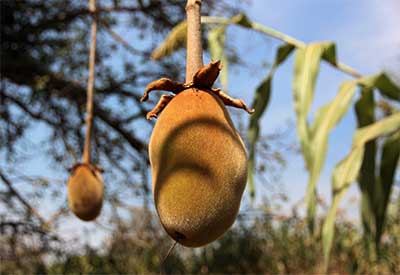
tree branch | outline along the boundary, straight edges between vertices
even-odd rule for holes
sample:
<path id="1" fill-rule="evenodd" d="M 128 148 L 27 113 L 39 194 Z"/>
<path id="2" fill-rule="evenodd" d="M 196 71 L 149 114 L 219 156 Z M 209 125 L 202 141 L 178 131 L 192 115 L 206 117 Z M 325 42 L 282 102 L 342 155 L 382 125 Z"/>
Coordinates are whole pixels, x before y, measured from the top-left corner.
<path id="1" fill-rule="evenodd" d="M 103 25 L 105 29 L 115 40 L 123 45 L 125 49 L 133 55 L 136 55 L 134 56 L 141 54 L 141 52 L 131 46 L 124 38 L 114 31 L 113 31 L 111 27 L 107 22 L 103 20 L 99 20 L 101 24 L 102 25 Z"/>
<path id="2" fill-rule="evenodd" d="M 4 93 L 1 94 L 6 98 L 16 105 L 22 110 L 30 116 L 31 118 L 43 121 L 52 126 L 56 127 L 60 126 L 54 121 L 53 121 L 48 118 L 47 118 L 40 113 L 35 112 L 28 108 L 25 103 L 18 99 L 10 96 Z"/>
<path id="3" fill-rule="evenodd" d="M 5 55 L 1 62 L 1 67 L 8 68 L 3 71 L 7 74 L 2 76 L 19 85 L 26 85 L 34 87 L 34 79 L 41 76 L 48 76 L 49 80 L 46 89 L 50 96 L 54 96 L 67 99 L 80 105 L 84 103 L 85 97 L 85 91 L 83 87 L 77 83 L 65 79 L 49 71 L 29 57 L 21 56 L 27 62 L 13 62 Z M 147 148 L 147 144 L 144 143 L 124 128 L 120 121 L 110 117 L 110 112 L 96 105 L 95 110 L 96 116 L 113 129 L 124 137 L 124 138 L 136 151 L 141 152 Z M 116 89 L 116 94 L 120 94 L 131 98 L 138 102 L 139 98 L 140 97 L 119 89 L 116 84 L 112 89 Z M 98 92 L 107 93 L 108 88 L 99 90 Z"/>
<path id="4" fill-rule="evenodd" d="M 23 198 L 13 186 L 10 180 L 0 171 L 0 177 L 5 184 L 8 188 L 10 193 L 16 197 L 24 206 L 28 211 L 29 213 L 33 215 L 40 221 L 41 225 L 47 224 L 46 223 L 42 216 Z"/>
<path id="5" fill-rule="evenodd" d="M 96 106 L 95 109 L 96 115 L 108 125 L 116 131 L 135 149 L 139 152 L 143 152 L 144 149 L 148 146 L 133 136 L 129 131 L 122 126 L 120 122 L 110 117 L 105 110 L 103 110 Z"/>
<path id="6" fill-rule="evenodd" d="M 45 29 L 50 28 L 61 23 L 67 23 L 72 21 L 79 17 L 86 16 L 89 14 L 95 14 L 97 15 L 102 13 L 121 12 L 145 12 L 152 8 L 152 4 L 151 4 L 143 8 L 141 7 L 116 6 L 102 7 L 97 7 L 96 11 L 92 11 L 84 7 L 78 8 L 73 10 L 67 11 L 63 17 L 57 16 L 53 18 L 47 19 L 40 21 L 31 28 L 38 29 Z"/>

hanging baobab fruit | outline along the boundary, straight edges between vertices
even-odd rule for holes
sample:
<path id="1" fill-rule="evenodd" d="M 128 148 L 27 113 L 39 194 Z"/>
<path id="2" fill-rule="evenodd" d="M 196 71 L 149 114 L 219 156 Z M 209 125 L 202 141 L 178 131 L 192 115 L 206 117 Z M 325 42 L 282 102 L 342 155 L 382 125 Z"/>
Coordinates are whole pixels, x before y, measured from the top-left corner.
<path id="1" fill-rule="evenodd" d="M 83 164 L 78 164 L 72 169 L 74 170 L 68 182 L 68 197 L 70 209 L 76 216 L 85 221 L 93 220 L 100 214 L 102 206 L 103 196 L 103 181 L 100 172 L 102 171 L 94 165 L 82 163 Z"/>
<path id="2" fill-rule="evenodd" d="M 237 215 L 247 178 L 247 157 L 244 144 L 233 124 L 225 105 L 237 107 L 252 113 L 242 100 L 231 98 L 220 90 L 212 87 L 221 69 L 220 61 L 211 62 L 208 66 L 203 66 L 200 21 L 200 9 L 201 1 L 193 1 L 189 0 L 186 7 L 187 15 L 187 60 L 186 83 L 181 83 L 165 78 L 149 83 L 141 101 L 146 101 L 151 90 L 167 90 L 176 95 L 163 95 L 154 109 L 147 114 L 148 119 L 158 117 L 149 142 L 149 155 L 152 173 L 152 187 L 156 208 L 162 224 L 169 235 L 175 240 L 185 246 L 196 247 L 204 245 L 217 239 L 232 225 Z"/>
<path id="3" fill-rule="evenodd" d="M 68 195 L 69 207 L 76 216 L 85 221 L 89 221 L 95 219 L 99 214 L 102 207 L 104 187 L 103 181 L 101 175 L 102 170 L 98 166 L 91 163 L 90 150 L 93 116 L 93 95 L 94 77 L 95 57 L 96 43 L 97 25 L 95 13 L 95 0 L 90 0 L 90 10 L 93 15 L 93 21 L 91 27 L 91 40 L 89 62 L 89 72 L 87 90 L 87 103 L 86 130 L 84 150 L 82 163 L 76 164 L 72 169 L 72 174 L 68 182 Z"/>

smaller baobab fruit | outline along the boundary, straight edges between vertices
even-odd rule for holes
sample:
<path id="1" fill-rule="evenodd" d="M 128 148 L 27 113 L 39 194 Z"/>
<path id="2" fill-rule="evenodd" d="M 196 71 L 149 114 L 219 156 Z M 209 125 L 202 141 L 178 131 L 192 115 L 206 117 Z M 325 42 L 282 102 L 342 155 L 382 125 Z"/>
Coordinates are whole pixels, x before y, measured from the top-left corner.
<path id="1" fill-rule="evenodd" d="M 100 214 L 103 200 L 104 186 L 101 174 L 101 169 L 90 164 L 77 164 L 74 168 L 71 176 L 68 182 L 68 195 L 69 207 L 76 216 L 82 220 L 87 221 L 93 220 Z"/>

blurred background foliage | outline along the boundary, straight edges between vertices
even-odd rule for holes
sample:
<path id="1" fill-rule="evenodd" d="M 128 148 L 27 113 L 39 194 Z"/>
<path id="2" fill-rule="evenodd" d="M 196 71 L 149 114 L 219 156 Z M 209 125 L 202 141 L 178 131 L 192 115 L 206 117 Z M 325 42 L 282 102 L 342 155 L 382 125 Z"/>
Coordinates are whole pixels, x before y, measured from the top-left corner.
<path id="1" fill-rule="evenodd" d="M 96 62 L 94 139 L 93 146 L 93 159 L 105 169 L 106 199 L 102 215 L 94 224 L 93 230 L 107 232 L 100 246 L 94 247 L 87 240 L 97 232 L 91 231 L 81 235 L 74 231 L 70 234 L 73 238 L 65 239 L 60 232 L 73 219 L 66 206 L 65 180 L 69 174 L 68 169 L 82 156 L 90 23 L 91 18 L 86 1 L 64 0 L 2 0 L 1 5 L 1 42 L 0 133 L 0 274 L 55 273 L 59 274 L 90 273 L 159 273 L 161 260 L 172 243 L 163 231 L 153 210 L 148 171 L 147 142 L 153 123 L 145 120 L 145 114 L 155 102 L 154 98 L 146 105 L 140 105 L 139 99 L 147 83 L 162 76 L 183 81 L 185 56 L 183 48 L 172 56 L 157 62 L 150 62 L 151 53 L 173 27 L 184 19 L 186 0 L 98 0 L 99 29 Z M 316 273 L 324 271 L 320 231 L 312 238 L 307 230 L 307 223 L 295 206 L 289 214 L 281 209 L 286 208 L 286 199 L 277 183 L 288 154 L 299 152 L 291 139 L 292 124 L 261 138 L 257 148 L 258 165 L 255 176 L 278 199 L 268 199 L 255 208 L 251 207 L 246 197 L 236 225 L 221 239 L 204 248 L 190 249 L 178 246 L 164 264 L 164 271 L 168 273 Z M 336 232 L 329 271 L 337 273 L 400 273 L 400 227 L 400 194 L 394 194 L 389 207 L 386 227 L 379 256 L 375 255 L 363 240 L 361 227 L 342 215 L 336 222 Z M 238 13 L 247 1 L 220 1 L 208 0 L 203 3 L 202 14 L 229 17 Z M 233 41 L 226 50 L 231 66 L 246 70 L 246 66 L 236 53 Z M 233 111 L 233 117 L 240 132 L 244 135 L 243 116 Z M 49 171 L 47 175 L 37 175 L 30 168 L 38 163 Z M 322 219 L 318 218 L 316 227 L 321 229 Z"/>
<path id="2" fill-rule="evenodd" d="M 234 228 L 228 232 L 219 240 L 203 248 L 191 249 L 178 246 L 163 264 L 163 271 L 167 273 L 180 274 L 276 274 L 323 273 L 323 258 L 320 233 L 313 240 L 308 232 L 306 219 L 300 217 L 295 206 L 290 215 L 279 215 L 270 208 L 266 207 L 241 214 Z M 172 242 L 160 227 L 155 214 L 138 208 L 132 220 L 121 223 L 104 242 L 101 249 L 94 249 L 88 246 L 76 251 L 58 253 L 53 251 L 45 257 L 35 254 L 37 244 L 23 247 L 19 241 L 14 248 L 3 238 L 3 254 L 17 256 L 19 260 L 2 258 L 2 273 L 25 274 L 38 273 L 61 274 L 138 274 L 159 273 L 161 261 Z M 360 229 L 357 225 L 342 214 L 336 223 L 336 236 L 332 251 L 332 258 L 329 272 L 339 274 L 396 274 L 400 272 L 400 261 L 398 255 L 400 244 L 400 213 L 399 194 L 395 194 L 397 202 L 390 205 L 386 232 L 384 236 L 379 260 L 366 252 Z M 60 246 L 69 246 L 66 242 Z"/>

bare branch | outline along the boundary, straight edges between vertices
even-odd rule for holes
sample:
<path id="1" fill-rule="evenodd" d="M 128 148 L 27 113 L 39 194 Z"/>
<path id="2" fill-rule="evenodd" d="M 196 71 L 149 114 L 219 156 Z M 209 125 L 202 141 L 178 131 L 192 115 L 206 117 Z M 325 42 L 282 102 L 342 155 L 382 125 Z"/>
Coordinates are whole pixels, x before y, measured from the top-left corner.
<path id="1" fill-rule="evenodd" d="M 53 121 L 46 117 L 42 114 L 37 112 L 35 112 L 27 107 L 27 104 L 24 103 L 20 100 L 11 96 L 7 95 L 4 93 L 1 94 L 6 98 L 16 105 L 22 110 L 26 113 L 32 118 L 43 121 L 53 126 L 58 126 L 58 124 L 54 121 Z"/>
<path id="2" fill-rule="evenodd" d="M 97 116 L 98 117 L 108 125 L 116 131 L 135 149 L 139 152 L 143 152 L 143 150 L 147 148 L 147 145 L 138 139 L 126 129 L 123 126 L 119 121 L 110 117 L 105 110 L 98 108 L 100 107 L 95 107 L 95 111 Z"/>
<path id="3" fill-rule="evenodd" d="M 100 20 L 100 22 L 108 33 L 118 42 L 122 44 L 127 51 L 136 56 L 137 55 L 141 54 L 141 52 L 132 47 L 127 41 L 122 38 L 119 34 L 112 30 L 111 26 L 105 21 L 104 20 Z"/>
<path id="4" fill-rule="evenodd" d="M 67 11 L 62 17 L 58 16 L 48 19 L 40 21 L 35 25 L 34 24 L 33 28 L 38 29 L 42 29 L 50 28 L 57 25 L 61 23 L 68 23 L 74 20 L 79 17 L 87 16 L 89 14 L 96 14 L 96 15 L 104 13 L 121 12 L 145 12 L 150 9 L 153 8 L 154 4 L 150 4 L 144 8 L 140 7 L 118 6 L 111 6 L 99 7 L 94 11 L 89 10 L 85 7 L 81 7 L 73 10 Z"/>
<path id="5" fill-rule="evenodd" d="M 28 211 L 29 213 L 33 215 L 39 220 L 42 225 L 46 224 L 45 220 L 42 217 L 36 210 L 36 209 L 31 206 L 18 192 L 13 186 L 10 180 L 0 171 L 0 177 L 5 184 L 8 188 L 10 193 L 16 197 L 24 206 Z"/>

